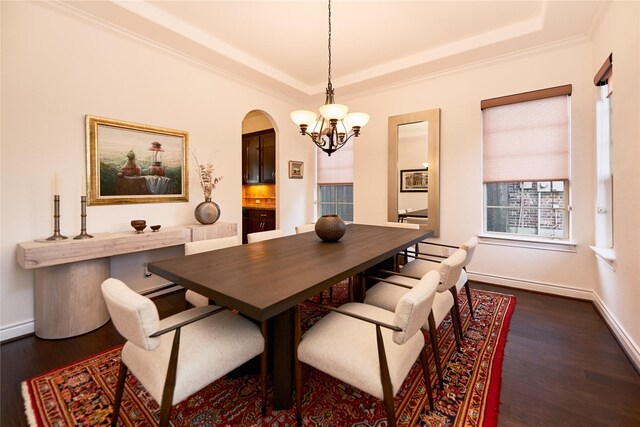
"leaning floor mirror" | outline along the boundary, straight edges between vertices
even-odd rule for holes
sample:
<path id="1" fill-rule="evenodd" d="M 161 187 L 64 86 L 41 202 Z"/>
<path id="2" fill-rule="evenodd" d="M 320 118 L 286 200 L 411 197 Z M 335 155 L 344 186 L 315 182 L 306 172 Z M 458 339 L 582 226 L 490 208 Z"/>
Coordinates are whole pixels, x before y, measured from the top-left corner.
<path id="1" fill-rule="evenodd" d="M 439 157 L 440 135 L 440 109 L 428 110 L 389 117 L 388 124 L 389 141 L 388 146 L 388 221 L 395 221 L 417 223 L 434 232 L 434 236 L 439 236 Z"/>

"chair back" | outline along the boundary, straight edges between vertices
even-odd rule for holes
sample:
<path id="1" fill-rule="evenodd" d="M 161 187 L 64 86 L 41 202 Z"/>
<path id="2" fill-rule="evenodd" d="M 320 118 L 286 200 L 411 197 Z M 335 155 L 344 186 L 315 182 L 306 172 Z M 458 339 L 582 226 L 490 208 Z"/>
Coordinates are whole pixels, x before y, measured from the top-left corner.
<path id="1" fill-rule="evenodd" d="M 402 331 L 397 331 L 393 333 L 393 341 L 398 344 L 403 344 L 409 340 L 414 334 L 419 332 L 421 328 L 427 321 L 435 296 L 440 279 L 439 273 L 435 270 L 431 270 L 424 275 L 416 286 L 404 294 L 397 304 L 395 312 L 394 321 L 395 326 L 402 328 Z"/>
<path id="2" fill-rule="evenodd" d="M 239 242 L 238 236 L 230 236 L 232 237 L 210 239 L 185 243 L 185 255 L 190 255 L 198 253 L 210 251 L 234 246 L 240 245 L 240 240 Z"/>
<path id="3" fill-rule="evenodd" d="M 315 231 L 315 223 L 308 223 L 310 224 L 305 224 L 299 225 L 295 227 L 296 234 L 299 234 L 307 232 Z"/>
<path id="4" fill-rule="evenodd" d="M 112 320 L 118 332 L 129 341 L 138 346 L 146 350 L 155 350 L 160 344 L 160 338 L 151 338 L 150 335 L 156 332 L 159 326 L 159 317 L 157 309 L 155 305 L 150 299 L 143 296 L 132 290 L 121 281 L 113 278 L 109 278 L 102 283 L 101 288 L 106 304 Z"/>
<path id="5" fill-rule="evenodd" d="M 247 234 L 247 239 L 248 243 L 258 242 L 261 241 L 268 240 L 280 237 L 282 237 L 283 233 L 281 229 L 273 230 L 251 233 Z"/>
<path id="6" fill-rule="evenodd" d="M 410 229 L 418 229 L 420 228 L 419 224 L 402 223 L 398 222 L 386 222 L 386 226 L 389 227 L 401 228 Z"/>
<path id="7" fill-rule="evenodd" d="M 466 258 L 463 267 L 466 267 L 471 261 L 476 248 L 478 243 L 478 237 L 474 236 L 460 246 L 460 248 L 466 251 Z"/>
<path id="8" fill-rule="evenodd" d="M 466 257 L 466 251 L 463 249 L 458 249 L 447 258 L 442 261 L 440 268 L 440 284 L 438 287 L 438 292 L 443 292 L 455 286 L 460 276 Z"/>

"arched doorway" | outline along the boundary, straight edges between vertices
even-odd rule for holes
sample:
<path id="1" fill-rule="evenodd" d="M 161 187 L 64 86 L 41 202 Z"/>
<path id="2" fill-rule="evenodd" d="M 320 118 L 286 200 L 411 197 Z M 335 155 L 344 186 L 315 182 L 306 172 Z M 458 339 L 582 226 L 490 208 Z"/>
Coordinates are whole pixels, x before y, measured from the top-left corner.
<path id="1" fill-rule="evenodd" d="M 276 196 L 277 192 L 276 169 L 276 135 L 274 125 L 269 115 L 261 111 L 253 110 L 246 115 L 242 123 L 242 197 L 243 219 L 243 243 L 246 243 L 246 234 L 251 233 L 276 229 Z"/>

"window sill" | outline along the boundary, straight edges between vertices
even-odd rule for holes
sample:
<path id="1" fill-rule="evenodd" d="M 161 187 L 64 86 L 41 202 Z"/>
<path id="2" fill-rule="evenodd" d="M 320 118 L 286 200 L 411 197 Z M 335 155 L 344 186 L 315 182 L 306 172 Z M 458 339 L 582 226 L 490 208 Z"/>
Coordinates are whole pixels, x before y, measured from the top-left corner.
<path id="1" fill-rule="evenodd" d="M 479 243 L 483 244 L 515 247 L 564 252 L 577 252 L 577 243 L 565 240 L 553 240 L 529 238 L 525 238 L 518 236 L 503 236 L 483 234 L 485 235 L 478 235 Z"/>
<path id="2" fill-rule="evenodd" d="M 614 263 L 616 259 L 615 253 L 613 248 L 608 248 L 596 246 L 590 246 L 590 249 L 592 249 L 600 260 L 605 261 L 603 262 L 615 272 Z"/>

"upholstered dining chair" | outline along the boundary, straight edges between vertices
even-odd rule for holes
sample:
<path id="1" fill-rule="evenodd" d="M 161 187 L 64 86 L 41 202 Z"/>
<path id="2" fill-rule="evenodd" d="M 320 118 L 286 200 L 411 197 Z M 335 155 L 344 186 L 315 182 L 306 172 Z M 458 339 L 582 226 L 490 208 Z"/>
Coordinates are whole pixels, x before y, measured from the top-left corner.
<path id="1" fill-rule="evenodd" d="M 402 228 L 407 229 L 417 229 L 421 228 L 419 224 L 415 224 L 404 222 L 393 222 L 389 221 L 384 224 L 388 227 Z M 399 271 L 400 265 L 398 259 L 399 254 L 395 254 L 393 260 L 393 267 L 394 271 Z M 404 258 L 404 262 L 407 263 L 408 261 L 408 257 L 407 248 L 401 252 Z"/>
<path id="2" fill-rule="evenodd" d="M 185 255 L 189 255 L 225 248 L 240 245 L 240 242 L 238 236 L 230 236 L 232 237 L 218 238 L 185 243 Z M 196 307 L 209 305 L 209 300 L 207 297 L 190 290 L 186 290 L 185 295 L 185 300 L 187 304 Z"/>
<path id="3" fill-rule="evenodd" d="M 466 269 L 472 259 L 478 243 L 478 238 L 474 236 L 458 247 L 450 245 L 427 241 L 420 242 L 423 244 L 450 249 L 464 249 L 466 252 L 466 257 L 460 277 L 456 285 L 458 294 L 464 286 L 471 317 L 474 315 L 467 270 Z M 403 273 L 414 276 L 420 277 L 427 271 L 437 268 L 437 264 L 447 256 L 436 254 L 416 252 L 415 259 L 407 263 L 403 268 Z"/>
<path id="4" fill-rule="evenodd" d="M 129 288 L 119 280 L 110 277 L 102 283 L 101 287 L 109 313 L 117 330 L 127 341 L 122 349 L 120 365 L 113 408 L 112 426 L 116 426 L 127 373 L 131 371 L 161 407 L 159 425 L 163 427 L 169 425 L 171 407 L 258 355 L 262 354 L 261 366 L 262 410 L 264 415 L 266 411 L 266 348 L 262 330 L 252 322 L 221 307 L 213 306 L 197 307 L 160 320 L 156 306 L 152 301 Z"/>
<path id="5" fill-rule="evenodd" d="M 393 399 L 401 387 L 416 359 L 420 356 L 430 407 L 434 406 L 424 336 L 420 329 L 426 321 L 435 297 L 440 275 L 432 271 L 423 277 L 414 288 L 403 294 L 392 311 L 361 303 L 348 303 L 336 308 L 325 306 L 331 312 L 316 323 L 301 337 L 299 310 L 296 310 L 296 330 L 295 339 L 297 346 L 295 361 L 296 395 L 296 411 L 298 425 L 302 425 L 302 362 L 309 365 L 384 401 L 388 425 L 396 426 Z"/>
<path id="6" fill-rule="evenodd" d="M 460 275 L 466 255 L 465 250 L 459 249 L 450 256 L 441 262 L 438 267 L 424 273 L 437 272 L 439 275 L 439 283 L 431 311 L 422 328 L 429 331 L 430 338 L 434 354 L 434 359 L 439 380 L 441 385 L 443 384 L 442 367 L 436 332 L 448 313 L 450 313 L 453 325 L 454 335 L 458 350 L 461 349 L 460 341 L 461 337 L 459 324 L 460 320 L 459 315 L 456 311 L 454 302 L 457 298 L 455 285 Z M 376 306 L 390 311 L 404 295 L 419 283 L 419 279 L 413 276 L 404 275 L 402 269 L 400 273 L 385 278 L 379 277 L 371 277 L 369 278 L 380 281 L 367 290 L 364 303 Z"/>
<path id="7" fill-rule="evenodd" d="M 280 228 L 275 230 L 271 230 L 259 232 L 251 233 L 247 234 L 247 242 L 250 243 L 257 242 L 277 238 L 283 236 L 283 232 Z"/>

